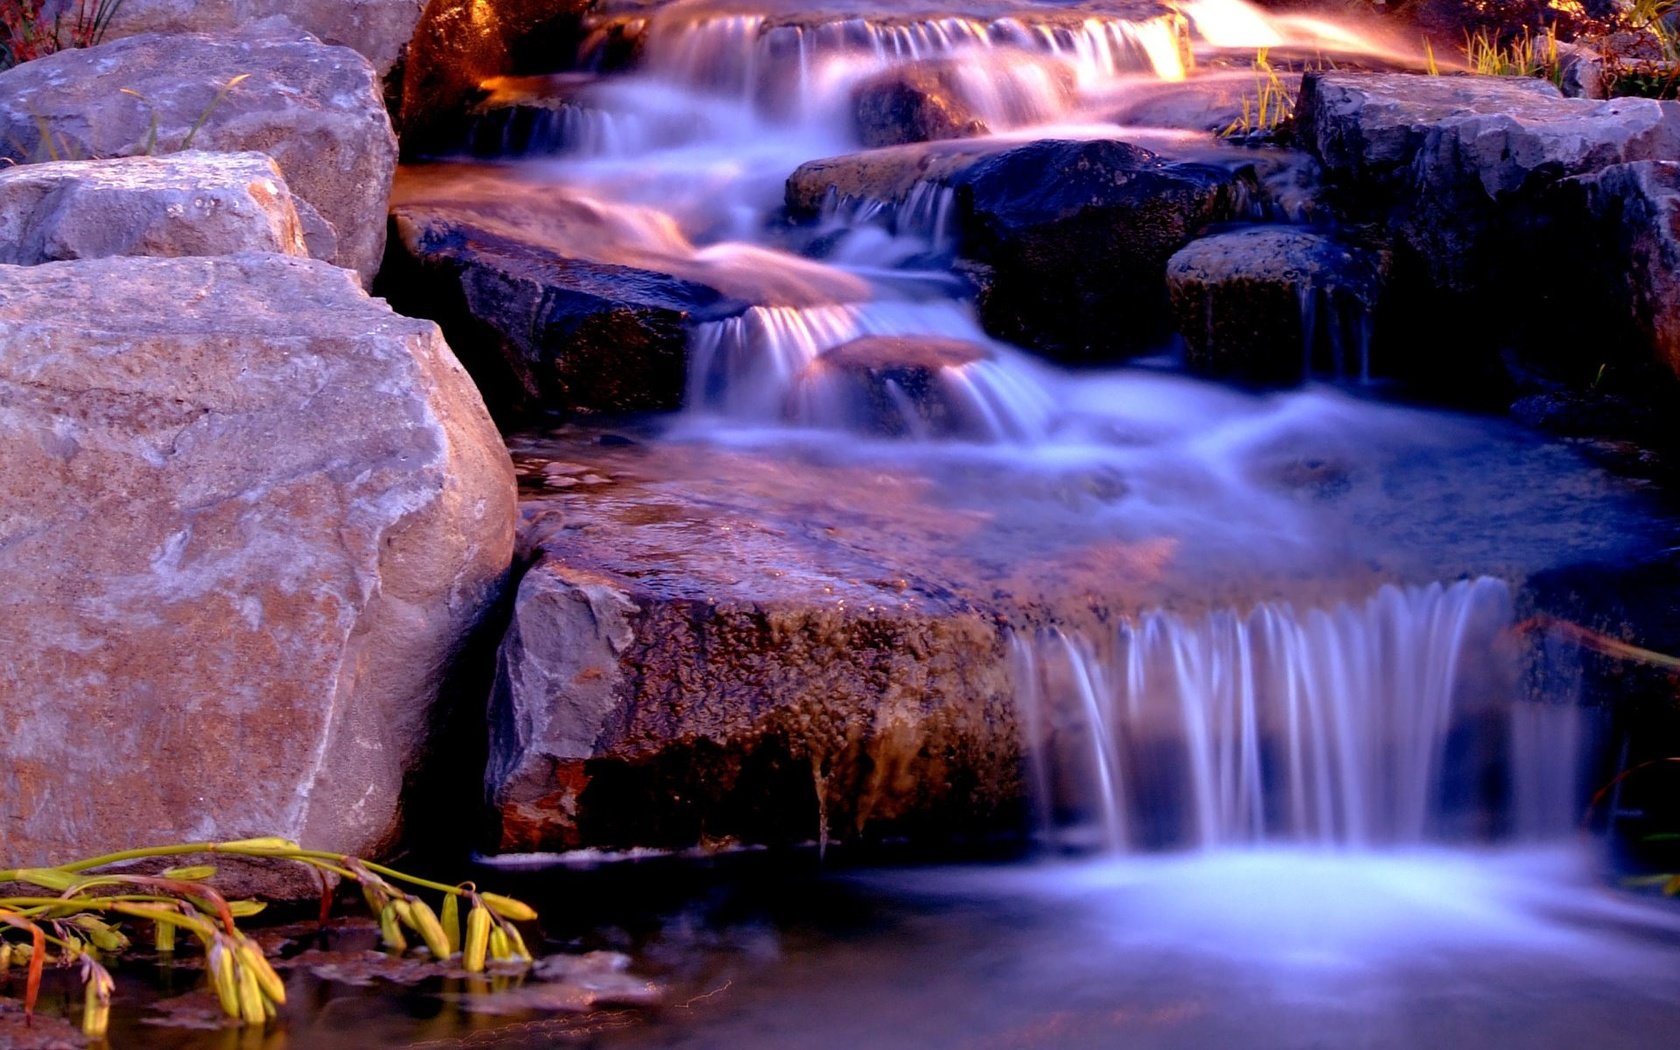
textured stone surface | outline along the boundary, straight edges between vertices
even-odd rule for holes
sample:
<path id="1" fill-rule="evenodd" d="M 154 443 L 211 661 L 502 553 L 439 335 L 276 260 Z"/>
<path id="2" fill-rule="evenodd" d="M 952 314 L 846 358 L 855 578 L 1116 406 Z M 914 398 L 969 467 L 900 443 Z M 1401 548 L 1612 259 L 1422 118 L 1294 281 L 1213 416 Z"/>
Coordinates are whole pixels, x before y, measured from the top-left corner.
<path id="1" fill-rule="evenodd" d="M 382 254 L 389 194 L 396 160 L 396 144 L 374 70 L 362 56 L 346 48 L 328 46 L 293 30 L 225 37 L 183 34 L 147 34 L 88 49 L 62 52 L 0 73 L 0 155 L 21 161 L 110 157 L 180 150 L 191 135 L 194 148 L 223 152 L 258 151 L 274 158 L 295 196 L 310 204 L 331 227 L 338 243 L 334 261 L 371 281 Z"/>
<path id="2" fill-rule="evenodd" d="M 0 637 L 7 639 L 0 700 L 0 854 L 29 864 L 142 843 L 282 834 L 328 850 L 379 851 L 398 832 L 400 795 L 427 738 L 441 681 L 456 651 L 501 586 L 512 552 L 514 487 L 509 459 L 477 393 L 432 324 L 401 317 L 361 291 L 353 274 L 317 261 L 268 254 L 186 259 L 115 258 L 0 269 L 0 574 Z"/>
<path id="3" fill-rule="evenodd" d="M 108 41 L 151 32 L 224 34 L 238 32 L 255 23 L 270 19 L 281 20 L 328 43 L 352 48 L 368 59 L 383 78 L 403 57 L 421 13 L 425 0 L 122 0 L 115 10 L 104 39 Z M 73 20 L 77 0 L 51 0 L 43 9 L 64 11 Z"/>
<path id="4" fill-rule="evenodd" d="M 1551 84 L 1530 78 L 1432 77 L 1415 74 L 1308 74 L 1297 111 L 1301 139 L 1321 161 L 1329 178 L 1347 188 L 1365 208 L 1388 213 L 1396 235 L 1433 285 L 1454 292 L 1470 291 L 1500 269 L 1504 227 L 1509 211 L 1557 179 L 1592 172 L 1616 163 L 1680 157 L 1680 103 L 1626 97 L 1605 101 L 1563 98 Z"/>
<path id="5" fill-rule="evenodd" d="M 899 67 L 863 82 L 853 92 L 854 123 L 860 143 L 870 148 L 934 140 L 973 137 L 988 134 L 992 129 L 961 93 L 961 67 L 952 61 Z"/>
<path id="6" fill-rule="evenodd" d="M 988 438 L 991 418 L 966 370 L 990 357 L 992 351 L 981 345 L 938 337 L 867 336 L 842 344 L 818 356 L 798 378 L 789 396 L 788 418 L 803 424 L 851 429 L 889 436 Z"/>
<path id="7" fill-rule="evenodd" d="M 1186 349 L 1186 364 L 1199 373 L 1263 382 L 1296 382 L 1314 373 L 1358 377 L 1366 370 L 1371 327 L 1380 302 L 1387 262 L 1383 254 L 1308 229 L 1264 225 L 1198 239 L 1173 255 L 1167 263 L 1167 284 Z"/>
<path id="8" fill-rule="evenodd" d="M 165 256 L 206 256 L 258 251 L 295 255 L 308 255 L 303 225 L 290 192 L 273 161 L 264 154 L 222 154 L 194 151 L 154 158 L 136 157 L 97 161 L 33 164 L 0 170 L 0 263 L 32 265 L 45 262 L 122 255 Z"/>
<path id="9" fill-rule="evenodd" d="M 1564 225 L 1581 239 L 1574 243 L 1582 258 L 1594 260 L 1595 266 L 1571 270 L 1580 282 L 1591 284 L 1605 312 L 1606 331 L 1619 335 L 1680 377 L 1680 159 L 1613 165 L 1593 174 L 1562 181 L 1556 190 L 1557 208 L 1564 213 Z"/>

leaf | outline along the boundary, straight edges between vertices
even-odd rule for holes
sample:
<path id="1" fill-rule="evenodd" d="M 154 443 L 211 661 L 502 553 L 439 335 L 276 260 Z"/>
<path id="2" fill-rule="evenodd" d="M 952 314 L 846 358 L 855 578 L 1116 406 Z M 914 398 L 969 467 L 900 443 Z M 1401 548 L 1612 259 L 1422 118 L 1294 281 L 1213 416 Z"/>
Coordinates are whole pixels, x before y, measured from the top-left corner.
<path id="1" fill-rule="evenodd" d="M 185 881 L 203 881 L 215 876 L 216 868 L 210 865 L 194 865 L 167 869 L 161 872 L 160 876 L 166 878 Z"/>

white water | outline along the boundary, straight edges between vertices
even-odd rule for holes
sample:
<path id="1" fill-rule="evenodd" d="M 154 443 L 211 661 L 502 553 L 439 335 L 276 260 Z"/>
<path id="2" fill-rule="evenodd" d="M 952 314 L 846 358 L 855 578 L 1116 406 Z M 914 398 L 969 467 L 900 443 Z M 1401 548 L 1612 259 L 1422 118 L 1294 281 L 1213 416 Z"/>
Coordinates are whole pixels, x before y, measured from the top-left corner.
<path id="1" fill-rule="evenodd" d="M 1041 828 L 1050 836 L 1092 839 L 1110 851 L 1163 843 L 1214 846 L 1282 842 L 1358 847 L 1486 837 L 1498 830 L 1540 836 L 1568 831 L 1579 802 L 1573 780 L 1578 712 L 1572 706 L 1513 703 L 1510 595 L 1502 582 L 1486 578 L 1443 586 L 1384 588 L 1364 603 L 1298 610 L 1285 603 L 1264 603 L 1243 614 L 1223 610 L 1191 618 L 1153 612 L 1100 638 L 1054 630 L 1016 639 L 1018 691 Z M 1489 769 L 1500 772 L 1507 791 L 1487 798 Z"/>

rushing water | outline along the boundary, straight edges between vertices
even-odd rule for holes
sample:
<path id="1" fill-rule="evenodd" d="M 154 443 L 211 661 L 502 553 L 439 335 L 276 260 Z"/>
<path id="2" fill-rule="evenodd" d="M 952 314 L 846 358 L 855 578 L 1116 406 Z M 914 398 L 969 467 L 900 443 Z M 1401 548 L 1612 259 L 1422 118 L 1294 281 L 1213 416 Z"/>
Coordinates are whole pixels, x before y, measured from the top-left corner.
<path id="1" fill-rule="evenodd" d="M 1475 426 L 1318 389 L 1259 398 L 1167 375 L 1170 365 L 1069 374 L 985 334 L 953 269 L 952 195 L 933 178 L 912 177 L 876 197 L 829 196 L 814 223 L 791 230 L 781 218 L 785 179 L 803 162 L 859 150 L 847 109 L 858 85 L 905 65 L 954 63 L 953 89 L 1000 139 L 1121 137 L 1113 115 L 1170 84 L 1205 84 L 1196 63 L 1225 51 L 1281 46 L 1406 62 L 1406 48 L 1315 15 L 1270 15 L 1237 0 L 1189 0 L 1134 16 L 1115 3 L 694 2 L 607 5 L 582 55 L 555 55 L 555 93 L 533 112 L 487 119 L 473 145 L 522 158 L 440 179 L 450 193 L 511 209 L 521 230 L 575 254 L 708 280 L 751 304 L 740 314 L 694 320 L 686 406 L 661 439 L 715 459 L 726 486 L 725 452 L 775 457 L 789 450 L 939 486 L 955 476 L 977 491 L 964 519 L 1001 533 L 1029 569 L 1074 515 L 1069 550 L 1096 533 L 1163 554 L 1187 580 L 1345 573 L 1354 563 L 1412 584 L 1380 584 L 1358 599 L 1269 594 L 1014 629 L 1015 678 L 1041 840 L 1073 854 L 1053 861 L 887 872 L 809 872 L 809 857 L 656 862 L 527 877 L 567 947 L 623 948 L 665 992 L 663 1007 L 554 1016 L 532 999 L 509 1019 L 487 1021 L 435 986 L 386 1000 L 295 976 L 317 1011 L 291 1024 L 300 1045 L 666 1046 L 731 1047 L 1654 1046 L 1680 1017 L 1680 918 L 1607 891 L 1567 840 L 1582 805 L 1576 765 L 1592 724 L 1566 697 L 1519 702 L 1511 590 L 1496 578 L 1503 509 L 1466 514 L 1427 482 L 1460 468 Z M 1127 124 L 1122 136 L 1177 157 L 1217 157 L 1226 149 L 1198 129 Z M 1445 582 L 1431 582 L 1422 548 L 1473 550 Z M 1409 518 L 1383 510 L 1339 511 L 1346 490 L 1406 504 Z M 1302 304 L 1311 323 L 1357 333 L 1363 321 Z M 1338 351 L 1341 379 L 1373 379 L 1357 347 Z M 1011 500 L 1056 508 L 1023 527 L 1011 518 Z M 641 41 L 626 69 L 614 49 L 627 32 Z M 1304 208 L 1274 199 L 1259 211 L 1299 218 Z"/>

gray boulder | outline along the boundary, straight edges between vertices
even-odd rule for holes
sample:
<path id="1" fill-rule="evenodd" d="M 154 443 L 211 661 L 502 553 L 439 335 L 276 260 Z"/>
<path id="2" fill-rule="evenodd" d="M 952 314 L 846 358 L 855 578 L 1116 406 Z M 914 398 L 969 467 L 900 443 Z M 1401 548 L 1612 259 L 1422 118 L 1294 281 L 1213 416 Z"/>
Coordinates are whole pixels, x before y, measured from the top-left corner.
<path id="1" fill-rule="evenodd" d="M 273 160 L 256 153 L 222 154 L 193 151 L 166 156 L 24 165 L 0 171 L 0 263 L 31 265 L 46 262 L 122 255 L 173 256 L 229 255 L 247 251 L 308 255 L 304 230 L 291 194 Z"/>
<path id="2" fill-rule="evenodd" d="M 332 851 L 376 852 L 391 843 L 402 821 L 403 789 L 427 745 L 445 673 L 503 584 L 513 548 L 514 480 L 508 455 L 472 385 L 432 323 L 400 317 L 362 292 L 353 273 L 313 260 L 258 254 L 212 258 L 115 258 L 0 269 L 0 575 L 0 634 L 8 643 L 0 716 L 0 854 L 31 865 L 133 845 L 279 834 Z"/>
<path id="3" fill-rule="evenodd" d="M 360 54 L 295 32 L 267 32 L 231 37 L 179 34 L 146 34 L 87 49 L 61 52 L 0 73 L 0 155 L 20 162 L 114 157 L 173 152 L 188 147 L 223 152 L 259 151 L 275 159 L 293 193 L 329 223 L 338 244 L 333 260 L 371 282 L 383 251 L 387 206 L 396 160 L 396 143 L 374 70 Z"/>

